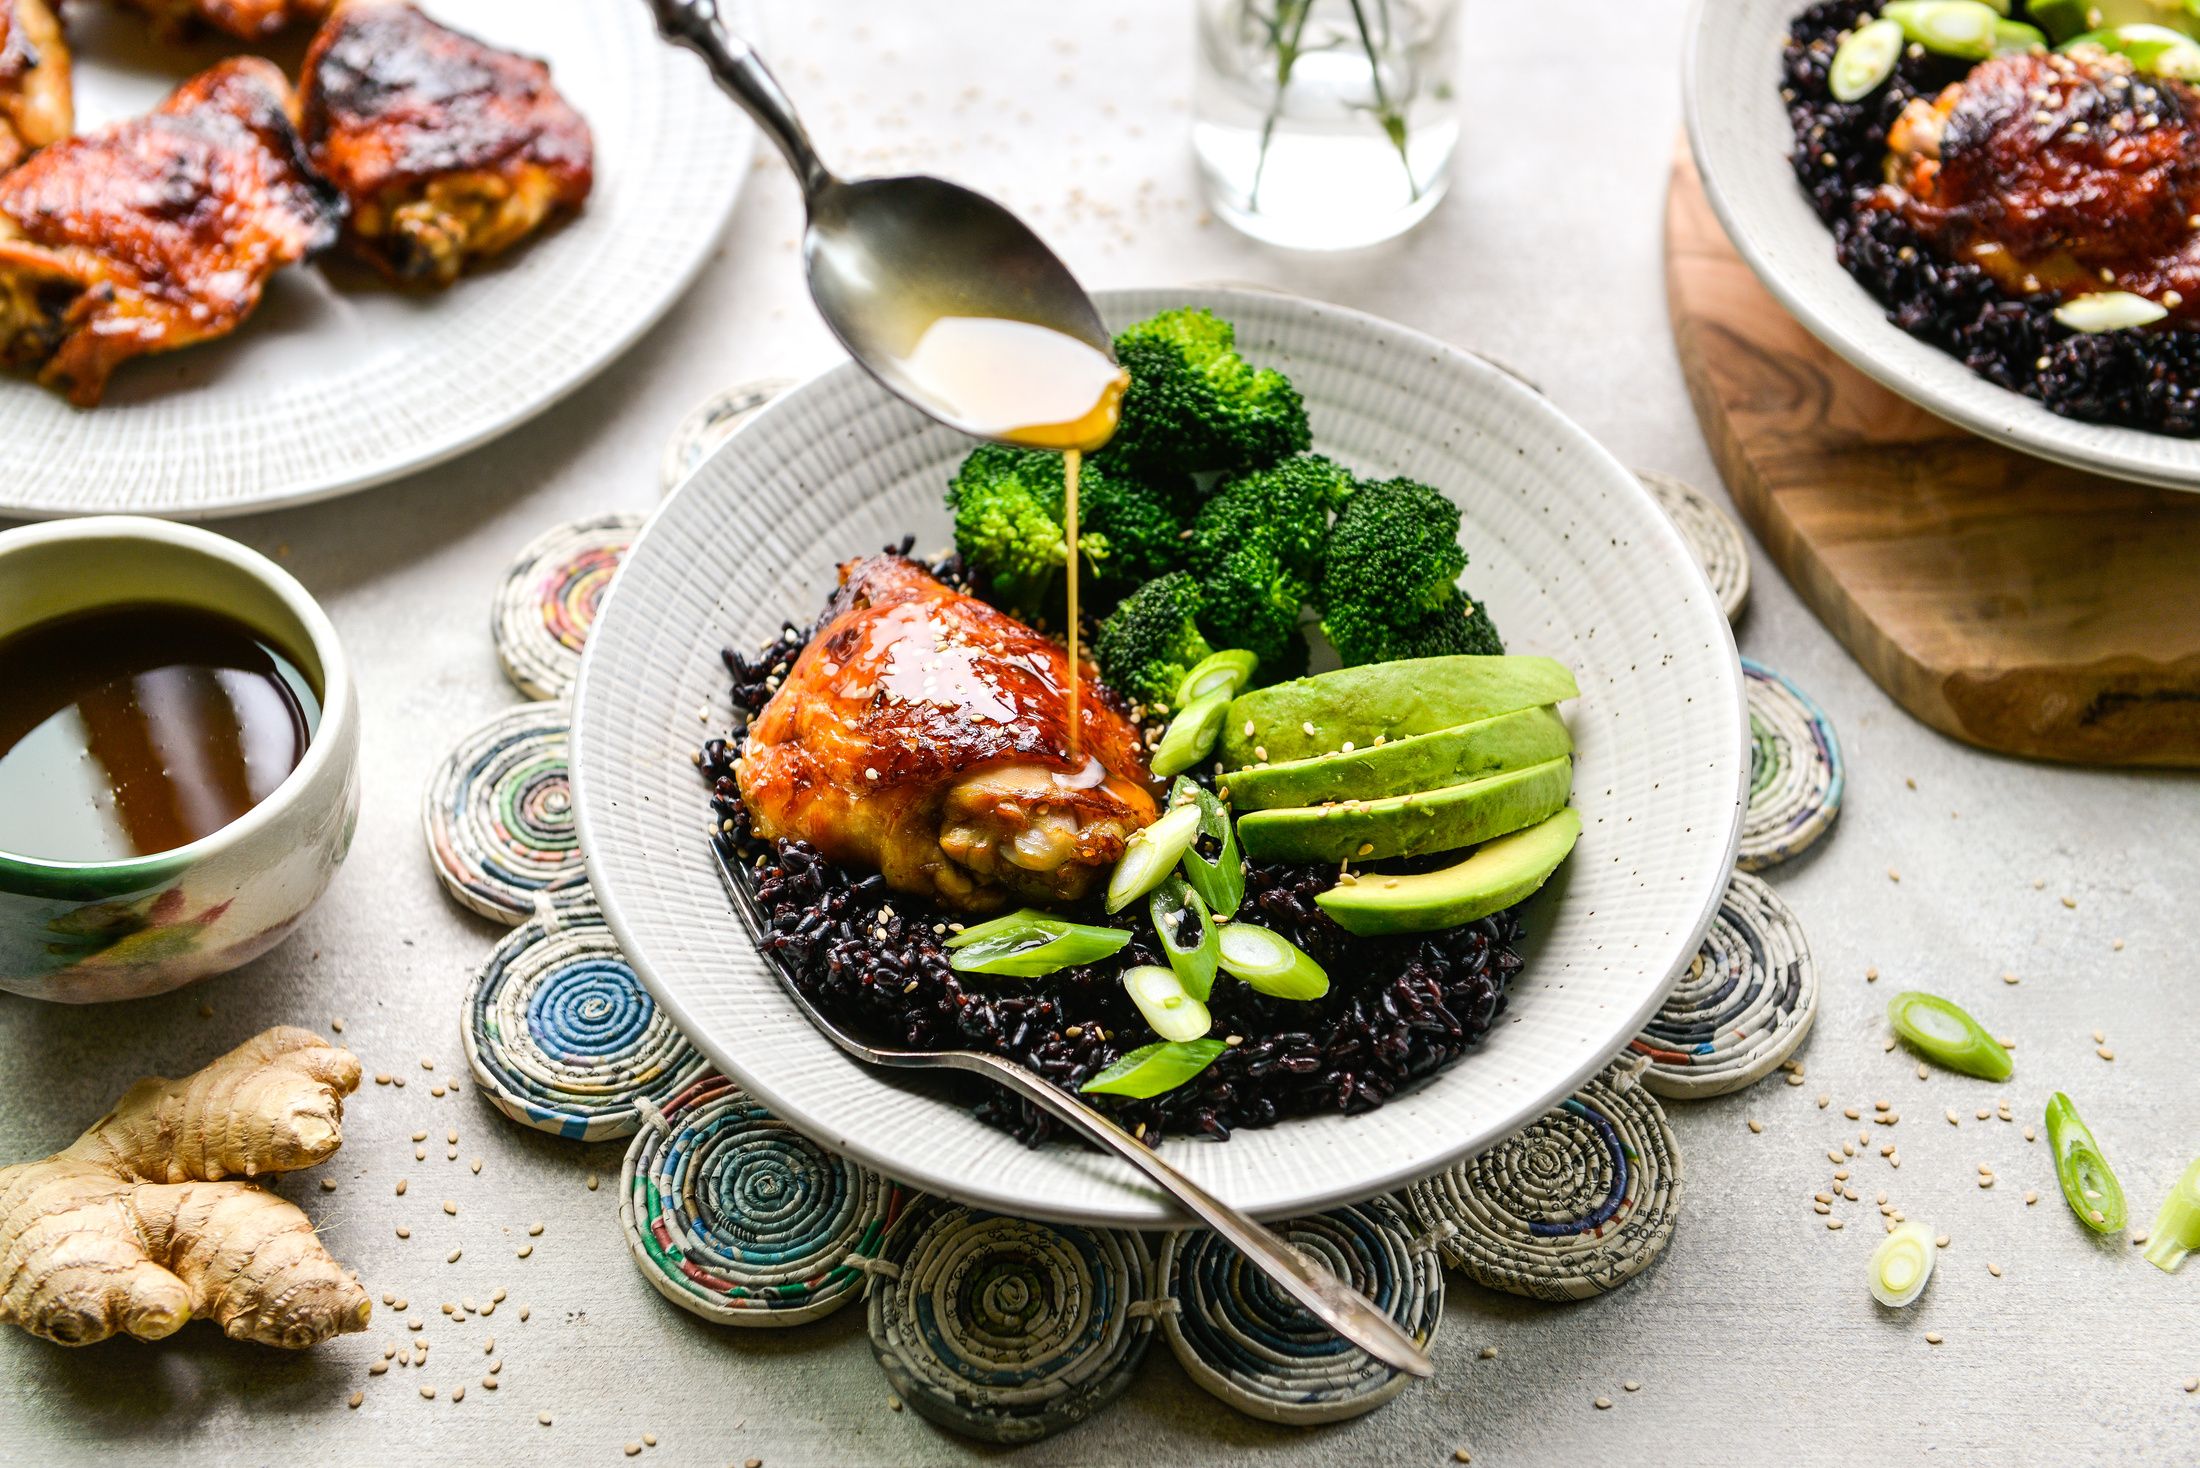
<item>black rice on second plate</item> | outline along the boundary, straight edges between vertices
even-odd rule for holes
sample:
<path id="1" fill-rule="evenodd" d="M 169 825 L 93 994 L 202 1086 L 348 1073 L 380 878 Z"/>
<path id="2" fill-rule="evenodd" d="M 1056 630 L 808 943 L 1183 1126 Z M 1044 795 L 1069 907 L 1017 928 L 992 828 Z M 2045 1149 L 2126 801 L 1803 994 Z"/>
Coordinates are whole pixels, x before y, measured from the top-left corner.
<path id="1" fill-rule="evenodd" d="M 955 973 L 943 943 L 958 915 L 887 888 L 881 875 L 850 872 L 800 841 L 766 843 L 755 836 L 732 769 L 738 746 L 714 739 L 702 751 L 719 855 L 753 899 L 762 924 L 759 949 L 836 1021 L 881 1045 L 985 1050 L 1020 1062 L 1071 1091 L 1129 1051 L 1156 1040 L 1118 980 L 1125 967 L 1166 962 L 1137 906 L 1111 919 L 1094 910 L 1078 918 L 1133 930 L 1132 942 L 1110 960 L 1031 980 Z M 1370 1111 L 1404 1087 L 1453 1063 L 1484 1036 L 1505 1008 L 1508 984 L 1520 967 L 1520 925 L 1513 910 L 1437 935 L 1370 939 L 1345 933 L 1312 900 L 1337 879 L 1331 866 L 1252 866 L 1238 918 L 1271 928 L 1306 950 L 1330 972 L 1331 990 L 1321 1001 L 1283 1001 L 1219 977 L 1210 1004 L 1218 1034 L 1236 1040 L 1194 1080 L 1150 1100 L 1089 1096 L 1121 1125 L 1150 1141 L 1170 1133 L 1197 1132 L 1217 1138 L 1298 1114 Z M 810 636 L 793 626 L 756 655 L 726 651 L 736 711 L 760 712 Z M 1006 1090 L 989 1086 L 971 1092 L 978 1117 L 1034 1145 L 1054 1134 L 1058 1124 Z"/>
<path id="2" fill-rule="evenodd" d="M 1991 381 L 2040 401 L 2062 416 L 2183 436 L 2200 435 L 2200 330 L 2176 328 L 2090 334 L 2074 333 L 2053 319 L 2059 295 L 2020 299 L 2009 296 L 1979 266 L 1943 256 L 1895 212 L 1867 207 L 1868 195 L 1882 183 L 1889 130 L 1913 98 L 1934 96 L 1969 72 L 1970 63 L 1909 48 L 1888 83 L 1857 103 L 1840 103 L 1830 93 L 1827 74 L 1841 36 L 1880 9 L 1875 0 L 1825 0 L 1794 17 L 1784 55 L 1783 90 L 1796 140 L 1792 160 L 1798 177 L 1831 232 L 1840 264 L 1886 307 L 1889 320 L 1914 336 L 1945 350 Z"/>

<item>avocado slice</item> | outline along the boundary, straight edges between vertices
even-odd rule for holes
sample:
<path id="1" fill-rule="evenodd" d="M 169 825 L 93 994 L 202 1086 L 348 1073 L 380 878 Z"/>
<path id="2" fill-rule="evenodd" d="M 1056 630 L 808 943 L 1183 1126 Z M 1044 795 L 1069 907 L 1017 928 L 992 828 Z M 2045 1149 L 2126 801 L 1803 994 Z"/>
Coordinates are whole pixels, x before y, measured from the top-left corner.
<path id="1" fill-rule="evenodd" d="M 1564 723 L 1549 706 L 1518 710 L 1454 728 L 1280 764 L 1259 765 L 1222 775 L 1219 784 L 1240 812 L 1354 799 L 1367 800 L 1442 788 L 1571 754 L 1572 741 Z"/>
<path id="2" fill-rule="evenodd" d="M 1526 899 L 1541 887 L 1571 852 L 1581 832 L 1581 817 L 1570 805 L 1539 823 L 1487 843 L 1455 866 L 1425 873 L 1393 876 L 1367 872 L 1316 897 L 1317 904 L 1349 932 L 1364 936 L 1435 931 L 1455 927 L 1491 915 Z"/>
<path id="3" fill-rule="evenodd" d="M 1570 758 L 1562 758 L 1436 790 L 1378 800 L 1256 811 L 1239 818 L 1238 833 L 1247 855 L 1255 861 L 1357 861 L 1449 851 L 1485 842 L 1544 820 L 1567 803 L 1573 772 Z"/>
<path id="4" fill-rule="evenodd" d="M 1466 655 L 1371 664 L 1291 681 L 1243 694 L 1231 704 L 1219 756 L 1227 768 L 1241 768 L 1259 762 L 1283 763 L 1339 751 L 1347 740 L 1366 747 L 1379 735 L 1396 740 L 1439 731 L 1521 709 L 1553 704 L 1580 696 L 1574 677 L 1563 665 L 1545 657 Z"/>

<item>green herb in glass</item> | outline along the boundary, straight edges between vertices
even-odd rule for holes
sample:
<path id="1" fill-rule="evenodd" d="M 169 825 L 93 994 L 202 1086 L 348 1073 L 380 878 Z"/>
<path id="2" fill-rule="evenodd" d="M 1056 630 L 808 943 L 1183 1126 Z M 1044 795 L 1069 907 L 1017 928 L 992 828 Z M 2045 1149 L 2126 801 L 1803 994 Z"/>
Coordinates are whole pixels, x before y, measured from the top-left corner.
<path id="1" fill-rule="evenodd" d="M 1198 1075 L 1229 1047 L 1218 1039 L 1196 1039 L 1182 1042 L 1157 1042 L 1131 1051 L 1087 1081 L 1079 1090 L 1086 1093 L 1119 1095 L 1139 1099 L 1148 1099 L 1179 1087 Z"/>
<path id="2" fill-rule="evenodd" d="M 2069 1097 L 2058 1090 L 2047 1105 L 2045 1114 L 2048 1136 L 2062 1193 L 2081 1223 L 2093 1231 L 2105 1234 L 2121 1231 L 2128 1223 L 2128 1210 L 2122 1187 Z"/>
<path id="3" fill-rule="evenodd" d="M 2007 1080 L 2014 1072 L 2008 1052 L 1965 1010 L 1941 997 L 1915 990 L 1894 995 L 1888 1006 L 1888 1017 L 1898 1036 L 1917 1053 L 1948 1069 L 1992 1081 Z"/>
<path id="4" fill-rule="evenodd" d="M 2200 1249 L 2200 1160 L 2195 1160 L 2186 1170 L 2158 1210 L 2151 1228 L 2144 1256 L 2148 1262 L 2167 1272 L 2174 1272 L 2189 1254 Z"/>
<path id="5" fill-rule="evenodd" d="M 1196 843 L 1187 850 L 1181 863 L 1186 878 L 1214 914 L 1234 915 L 1244 899 L 1245 870 L 1233 823 L 1225 803 L 1209 789 L 1181 776 L 1169 794 L 1172 808 L 1194 803 L 1200 812 L 1198 837 L 1219 842 L 1219 853 L 1211 860 L 1202 855 Z"/>
<path id="6" fill-rule="evenodd" d="M 1213 1022 L 1206 1004 L 1191 992 L 1176 972 L 1157 965 L 1137 965 L 1123 972 L 1122 983 L 1149 1027 L 1164 1040 L 1184 1043 L 1206 1035 Z"/>
<path id="7" fill-rule="evenodd" d="M 1210 998 L 1220 954 L 1218 930 L 1204 901 L 1183 876 L 1172 873 L 1153 893 L 1149 902 L 1149 915 L 1170 967 L 1188 991 L 1202 1003 Z M 1188 943 L 1184 937 L 1187 926 L 1195 935 Z"/>
<path id="8" fill-rule="evenodd" d="M 1221 968 L 1259 992 L 1283 999 L 1304 1001 L 1320 998 L 1328 992 L 1329 980 L 1326 972 L 1315 960 L 1280 935 L 1250 922 L 1232 922 L 1221 931 L 1219 960 Z"/>
<path id="9" fill-rule="evenodd" d="M 1129 941 L 1131 934 L 1125 930 L 1068 922 L 1032 909 L 1025 909 L 967 929 L 946 941 L 954 971 L 1029 978 L 1043 977 L 1067 968 L 1091 963 L 1118 953 Z"/>
<path id="10" fill-rule="evenodd" d="M 1113 915 L 1159 886 L 1171 873 L 1187 850 L 1191 849 L 1200 829 L 1200 812 L 1193 806 L 1172 809 L 1130 837 L 1109 881 L 1105 899 L 1106 910 Z"/>
<path id="11" fill-rule="evenodd" d="M 1275 0 L 1265 11 L 1256 0 L 1246 0 L 1246 16 L 1263 31 L 1274 63 L 1274 87 L 1262 125 L 1254 171 L 1247 202 L 1249 211 L 1258 212 L 1260 191 L 1275 132 L 1297 64 L 1306 53 L 1305 34 L 1316 0 Z M 1422 192 L 1420 182 L 1414 175 L 1408 145 L 1409 133 L 1404 104 L 1410 105 L 1412 98 L 1396 99 L 1390 96 L 1383 79 L 1382 58 L 1389 41 L 1388 0 L 1376 0 L 1384 34 L 1380 42 L 1369 24 L 1362 0 L 1350 0 L 1355 30 L 1368 63 L 1374 102 L 1371 109 L 1377 124 L 1396 151 L 1408 174 L 1410 198 L 1417 201 Z"/>

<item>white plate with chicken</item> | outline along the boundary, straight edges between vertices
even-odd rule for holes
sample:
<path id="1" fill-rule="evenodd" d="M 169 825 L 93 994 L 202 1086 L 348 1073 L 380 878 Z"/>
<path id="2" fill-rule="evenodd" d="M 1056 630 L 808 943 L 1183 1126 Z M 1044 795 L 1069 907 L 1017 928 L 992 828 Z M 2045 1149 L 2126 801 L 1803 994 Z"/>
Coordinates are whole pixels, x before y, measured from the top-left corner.
<path id="1" fill-rule="evenodd" d="M 1684 91 L 1689 134 L 1709 199 L 1738 251 L 1777 299 L 1833 351 L 1892 391 L 1989 440 L 2057 462 L 2129 480 L 2200 491 L 2200 92 L 2200 20 L 2175 0 L 2011 0 L 1883 6 L 1874 0 L 1699 0 L 1690 30 Z"/>
<path id="2" fill-rule="evenodd" d="M 596 374 L 658 320 L 704 265 L 748 173 L 753 131 L 695 64 L 659 40 L 645 6 L 582 0 L 430 0 L 418 7 L 392 0 L 151 0 L 67 8 L 64 35 L 51 0 L 0 0 L 0 513 L 34 517 L 114 511 L 211 518 L 340 495 L 431 466 L 515 428 Z"/>
<path id="3" fill-rule="evenodd" d="M 1110 329 L 1160 322 L 1166 334 L 1118 340 L 1132 383 L 1116 441 L 1086 468 L 1080 580 L 1108 611 L 1072 684 L 1059 628 L 1059 456 L 988 450 L 920 416 L 846 365 L 795 389 L 746 426 L 665 503 L 633 548 L 592 635 L 576 697 L 573 757 L 579 836 L 605 915 L 652 993 L 712 1060 L 799 1128 L 908 1184 L 1021 1215 L 1153 1227 L 1173 1217 L 1158 1195 L 997 1095 L 861 1067 L 808 1023 L 781 977 L 849 1025 L 902 1027 L 892 1042 L 993 1048 L 1098 1099 L 1219 1197 L 1271 1218 L 1369 1197 L 1485 1147 L 1557 1103 L 1625 1046 L 1695 952 L 1730 875 L 1750 763 L 1733 636 L 1700 569 L 1637 481 L 1537 393 L 1472 357 L 1397 325 L 1295 297 L 1198 289 L 1101 293 Z M 1506 765 L 1492 739 L 1526 766 L 1451 789 L 1498 793 L 1510 819 L 1562 837 L 1533 899 L 1492 914 L 1494 900 L 1373 938 L 1336 901 L 1389 888 L 1354 821 L 1418 797 L 1306 809 L 1308 783 L 1478 741 L 1480 771 Z M 1398 744 L 1296 759 L 1385 700 L 1434 726 L 1464 667 L 1523 677 L 1516 713 Z M 1196 445 L 1146 431 L 1148 413 L 1199 412 L 1241 390 L 1264 403 Z M 1268 532 L 1310 512 L 1325 566 Z M 1223 933 L 1219 962 L 1186 994 L 1202 923 Z M 1248 703 L 1348 685 L 1361 691 L 1316 705 Z M 1140 394 L 1172 371 L 1202 379 L 1183 393 Z M 1215 478 L 1211 453 L 1241 453 L 1257 467 Z M 1257 980 L 1236 931 L 1278 962 Z M 1235 693 L 1226 730 L 1193 713 Z M 1199 690 L 1172 713 L 1165 690 L 1181 675 Z M 1190 725 L 1203 741 L 1172 756 L 1169 729 Z"/>

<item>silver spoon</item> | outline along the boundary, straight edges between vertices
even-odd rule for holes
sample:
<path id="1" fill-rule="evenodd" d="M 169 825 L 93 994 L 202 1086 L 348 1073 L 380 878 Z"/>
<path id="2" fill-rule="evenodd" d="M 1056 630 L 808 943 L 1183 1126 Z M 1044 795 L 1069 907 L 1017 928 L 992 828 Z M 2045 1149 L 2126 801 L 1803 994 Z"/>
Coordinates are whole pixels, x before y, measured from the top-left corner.
<path id="1" fill-rule="evenodd" d="M 1268 1228 L 1210 1194 L 1112 1121 L 1033 1071 L 995 1054 L 964 1050 L 927 1051 L 873 1048 L 842 1029 L 803 994 L 784 965 L 767 952 L 764 957 L 796 1004 L 815 1027 L 842 1050 L 867 1064 L 894 1069 L 948 1069 L 975 1073 L 1008 1087 L 1101 1148 L 1133 1165 L 1343 1339 L 1393 1368 L 1418 1377 L 1433 1377 L 1435 1366 L 1423 1349 L 1388 1316 L 1315 1259 L 1299 1251 Z M 721 874 L 736 906 L 759 947 L 765 934 L 764 916 L 735 863 L 714 843 Z"/>
<path id="2" fill-rule="evenodd" d="M 933 317 L 948 315 L 1033 323 L 1075 338 L 1114 362 L 1112 340 L 1091 300 L 1064 264 L 1028 227 L 995 201 L 956 184 L 925 176 L 842 180 L 821 161 L 788 97 L 753 48 L 723 25 L 716 0 L 648 0 L 664 38 L 700 53 L 722 89 L 746 110 L 785 156 L 802 188 L 808 219 L 803 251 L 811 294 L 824 320 L 851 356 L 885 387 L 930 416 L 974 437 L 998 438 L 1003 425 L 967 421 L 922 389 L 903 368 L 917 332 Z"/>

